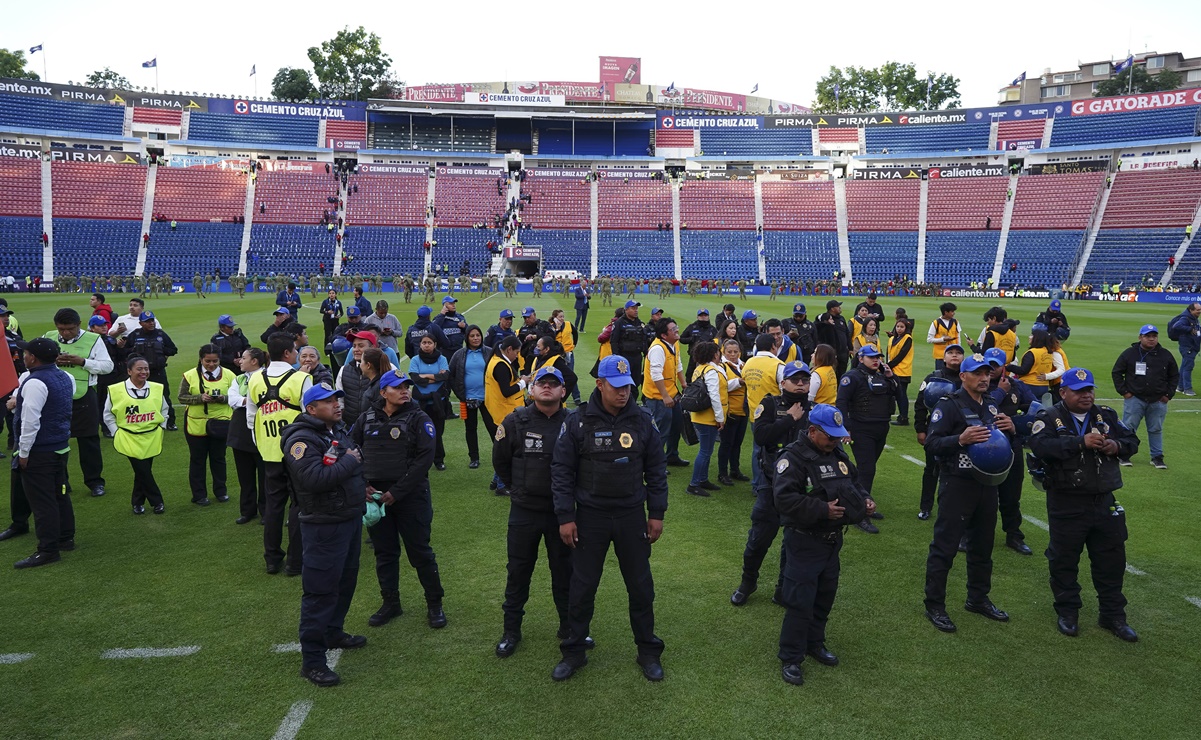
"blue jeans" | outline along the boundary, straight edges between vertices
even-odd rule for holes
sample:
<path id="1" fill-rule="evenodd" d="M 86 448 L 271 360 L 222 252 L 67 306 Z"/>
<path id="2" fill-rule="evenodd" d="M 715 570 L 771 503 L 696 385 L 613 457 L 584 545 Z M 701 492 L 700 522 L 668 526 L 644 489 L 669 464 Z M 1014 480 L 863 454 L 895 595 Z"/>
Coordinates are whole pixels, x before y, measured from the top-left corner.
<path id="1" fill-rule="evenodd" d="M 668 460 L 674 460 L 679 458 L 679 444 L 683 421 L 683 413 L 681 407 L 677 404 L 669 408 L 659 399 L 644 399 L 645 410 L 651 415 L 659 432 L 661 441 L 664 446 L 665 455 Z"/>
<path id="2" fill-rule="evenodd" d="M 757 491 L 765 484 L 760 461 L 760 446 L 752 441 L 751 473 L 752 483 L 752 489 Z"/>
<path id="3" fill-rule="evenodd" d="M 1163 453 L 1163 437 L 1162 432 L 1167 410 L 1167 403 L 1159 401 L 1147 402 L 1135 396 L 1124 400 L 1122 423 L 1130 429 L 1137 432 L 1140 423 L 1145 417 L 1151 458 L 1161 457 Z"/>
<path id="4" fill-rule="evenodd" d="M 1191 349 L 1187 350 L 1181 347 L 1180 352 L 1181 359 L 1179 369 L 1179 390 L 1186 391 L 1190 391 L 1193 389 L 1192 382 L 1192 373 L 1195 364 L 1197 352 Z"/>
<path id="5" fill-rule="evenodd" d="M 717 426 L 693 422 L 699 442 L 699 449 L 695 458 L 691 484 L 696 485 L 709 480 L 709 466 L 715 444 L 718 437 L 719 431 Z"/>

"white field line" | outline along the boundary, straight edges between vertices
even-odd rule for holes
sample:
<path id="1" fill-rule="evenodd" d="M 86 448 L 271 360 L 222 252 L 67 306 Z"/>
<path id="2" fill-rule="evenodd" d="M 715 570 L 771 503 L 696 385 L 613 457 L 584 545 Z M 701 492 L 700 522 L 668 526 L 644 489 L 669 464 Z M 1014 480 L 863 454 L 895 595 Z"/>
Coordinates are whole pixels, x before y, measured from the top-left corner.
<path id="1" fill-rule="evenodd" d="M 905 454 L 900 455 L 901 458 L 921 467 L 926 467 L 925 461 L 916 458 L 912 456 Z"/>
<path id="2" fill-rule="evenodd" d="M 5 665 L 21 663 L 35 657 L 35 653 L 12 653 L 10 654 L 0 654 L 0 665 Z"/>
<path id="3" fill-rule="evenodd" d="M 295 740 L 308 714 L 312 708 L 312 700 L 302 700 L 293 704 L 282 721 L 272 740 Z"/>
<path id="4" fill-rule="evenodd" d="M 1025 514 L 1022 514 L 1024 520 L 1045 531 L 1049 531 L 1049 525 L 1043 521 Z M 1137 576 L 1146 576 L 1147 573 L 1127 563 L 1125 568 L 1128 573 Z"/>
<path id="5" fill-rule="evenodd" d="M 297 653 L 301 652 L 301 646 L 299 642 L 289 643 L 277 644 L 272 647 L 272 652 L 279 653 Z M 327 650 L 327 665 L 331 670 L 335 669 L 343 652 L 341 649 Z"/>
<path id="6" fill-rule="evenodd" d="M 1201 598 L 1190 596 L 1184 598 L 1190 603 L 1199 608 L 1201 608 Z"/>
<path id="7" fill-rule="evenodd" d="M 173 648 L 149 648 L 115 649 L 105 651 L 100 655 L 104 659 L 154 658 L 165 657 L 179 657 L 193 654 L 201 650 L 200 646 L 185 646 Z"/>

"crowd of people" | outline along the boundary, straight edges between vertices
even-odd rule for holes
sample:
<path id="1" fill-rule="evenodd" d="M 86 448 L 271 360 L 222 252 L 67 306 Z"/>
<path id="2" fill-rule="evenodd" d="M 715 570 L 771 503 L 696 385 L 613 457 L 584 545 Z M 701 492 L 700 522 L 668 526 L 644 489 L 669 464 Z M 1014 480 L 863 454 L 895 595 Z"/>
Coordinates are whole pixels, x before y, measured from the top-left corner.
<path id="1" fill-rule="evenodd" d="M 1111 367 L 1112 384 L 1125 400 L 1121 414 L 1097 404 L 1094 371 L 1071 365 L 1065 348 L 1073 330 L 1057 299 L 1035 316 L 1023 341 L 1005 307 L 988 308 L 974 341 L 947 301 L 924 333 L 932 354 L 920 361 L 915 321 L 900 307 L 889 317 L 875 292 L 844 315 L 842 301 L 830 297 L 813 319 L 802 302 L 781 318 L 724 304 L 714 319 L 705 307 L 685 326 L 656 307 L 644 323 L 641 303 L 629 297 L 595 337 L 599 353 L 586 378 L 575 360 L 595 285 L 563 281 L 575 298 L 575 322 L 557 308 L 544 320 L 533 306 L 503 310 L 487 329 L 459 312 L 455 294 L 445 295 L 437 312 L 423 303 L 407 328 L 382 298 L 371 304 L 357 285 L 351 298 L 331 289 L 321 306 L 324 344 L 311 341 L 296 284 L 281 287 L 270 323 L 254 346 L 230 314 L 218 316 L 211 339 L 198 347 L 180 349 L 140 296 L 119 317 L 102 293 L 91 295 L 89 316 L 64 306 L 45 336 L 26 339 L 15 314 L 0 298 L 0 316 L 20 385 L 5 399 L 13 463 L 7 541 L 36 530 L 36 551 L 15 564 L 18 570 L 53 563 L 76 545 L 67 452 L 74 437 L 84 489 L 94 498 L 108 494 L 100 435 L 132 466 L 131 514 L 168 511 L 153 465 L 177 428 L 173 400 L 182 405 L 192 505 L 229 502 L 226 449 L 233 449 L 241 526 L 261 518 L 265 572 L 302 576 L 302 676 L 321 686 L 340 681 L 325 661 L 325 649 L 362 647 L 367 638 L 346 632 L 344 620 L 356 586 L 364 522 L 372 543 L 382 603 L 368 624 L 380 627 L 401 613 L 398 574 L 402 546 L 422 585 L 430 628 L 447 625 L 437 559 L 430 542 L 433 515 L 430 474 L 451 466 L 443 439 L 456 417 L 463 422 L 468 468 L 491 469 L 491 490 L 510 499 L 507 578 L 498 657 L 512 656 L 522 639 L 522 618 L 539 549 L 546 548 L 562 656 L 551 677 L 564 681 L 586 665 L 595 595 L 610 544 L 626 584 L 639 664 L 647 680 L 662 680 L 663 641 L 655 635 L 650 550 L 663 531 L 669 467 L 691 468 L 686 493 L 700 497 L 748 482 L 755 496 L 740 578 L 729 600 L 740 607 L 756 592 L 766 552 L 783 529 L 783 547 L 772 599 L 785 608 L 779 646 L 783 681 L 800 685 L 805 657 L 836 666 L 824 632 L 836 595 L 843 531 L 852 525 L 871 535 L 902 503 L 876 485 L 877 463 L 891 433 L 910 425 L 910 389 L 923 363 L 933 369 L 915 386 L 912 426 L 927 458 L 917 518 L 935 520 L 926 568 L 925 615 L 939 631 L 957 629 L 946 610 L 946 576 L 958 552 L 967 553 L 967 610 L 1001 622 L 1009 616 L 989 599 L 998 512 L 1009 549 L 1030 556 L 1021 531 L 1021 493 L 1027 477 L 1046 491 L 1051 543 L 1047 551 L 1059 631 L 1073 637 L 1079 630 L 1078 559 L 1087 542 L 1100 605 L 1099 624 L 1127 642 L 1139 639 L 1126 621 L 1122 589 L 1126 520 L 1114 494 L 1141 446 L 1137 431 L 1144 428 L 1152 466 L 1166 470 L 1162 433 L 1168 405 L 1177 393 L 1193 395 L 1191 374 L 1201 338 L 1201 304 L 1191 304 L 1166 325 L 1182 359 L 1160 344 L 1158 327 L 1145 324 Z M 750 434 L 750 470 L 741 468 Z M 492 446 L 480 446 L 481 420 Z"/>

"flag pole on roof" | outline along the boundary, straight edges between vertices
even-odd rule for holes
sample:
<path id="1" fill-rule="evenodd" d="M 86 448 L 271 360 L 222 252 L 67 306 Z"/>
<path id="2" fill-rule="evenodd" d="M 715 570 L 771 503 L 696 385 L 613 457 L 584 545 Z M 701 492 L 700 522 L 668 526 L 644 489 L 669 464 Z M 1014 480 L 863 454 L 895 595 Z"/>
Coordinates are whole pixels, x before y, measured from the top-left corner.
<path id="1" fill-rule="evenodd" d="M 49 79 L 46 66 L 47 64 L 46 55 L 43 48 L 45 44 L 39 44 L 30 48 L 29 52 L 31 56 L 36 53 L 41 52 L 43 55 L 43 80 L 48 81 Z"/>
<path id="2" fill-rule="evenodd" d="M 159 92 L 159 80 L 158 73 L 157 56 L 148 61 L 142 63 L 142 68 L 153 68 L 155 71 L 155 91 Z"/>

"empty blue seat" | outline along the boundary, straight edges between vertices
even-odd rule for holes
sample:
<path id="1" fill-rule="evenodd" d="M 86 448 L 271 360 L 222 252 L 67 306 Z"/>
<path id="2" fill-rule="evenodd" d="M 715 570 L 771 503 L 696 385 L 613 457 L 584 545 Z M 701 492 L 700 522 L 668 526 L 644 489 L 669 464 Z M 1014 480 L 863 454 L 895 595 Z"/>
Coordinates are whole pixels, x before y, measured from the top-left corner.
<path id="1" fill-rule="evenodd" d="M 752 129 L 735 128 L 731 129 L 701 129 L 701 151 L 708 156 L 766 156 L 783 157 L 803 155 L 807 156 L 812 155 L 812 130 L 807 128 Z"/>
<path id="2" fill-rule="evenodd" d="M 229 223 L 180 222 L 174 231 L 168 222 L 152 222 L 150 231 L 151 239 L 147 249 L 146 272 L 160 274 L 168 272 L 181 279 L 188 279 L 198 272 L 202 275 L 211 274 L 218 269 L 223 277 L 238 273 L 244 225 Z"/>
<path id="3" fill-rule="evenodd" d="M 758 280 L 758 246 L 755 232 L 744 230 L 712 231 L 682 230 L 681 235 L 681 254 L 682 276 L 704 279 Z"/>
<path id="4" fill-rule="evenodd" d="M 41 217 L 24 217 L 0 216 L 0 262 L 3 266 L 0 270 L 4 276 L 11 275 L 18 277 L 43 274 L 43 266 L 41 237 L 43 226 Z"/>
<path id="5" fill-rule="evenodd" d="M 524 229 L 521 234 L 522 243 L 531 246 L 540 246 L 542 250 L 542 270 L 575 270 L 587 276 L 591 272 L 591 234 L 590 230 L 574 229 L 537 229 Z"/>
<path id="6" fill-rule="evenodd" d="M 1085 234 L 1082 230 L 1013 230 L 1009 231 L 998 287 L 1035 287 L 1058 288 L 1071 280 L 1076 256 Z"/>
<path id="7" fill-rule="evenodd" d="M 852 268 L 850 277 L 855 280 L 880 281 L 892 280 L 899 276 L 906 276 L 910 279 L 915 279 L 917 254 L 917 232 L 849 232 L 850 257 Z"/>
<path id="8" fill-rule="evenodd" d="M 343 243 L 343 252 L 353 257 L 347 269 L 365 275 L 381 274 L 388 280 L 393 274 L 410 276 L 417 278 L 423 274 L 425 229 L 421 227 L 356 226 L 347 230 Z"/>
<path id="9" fill-rule="evenodd" d="M 1168 258 L 1174 255 L 1183 240 L 1183 228 L 1164 229 L 1103 229 L 1099 231 L 1082 278 L 1083 282 L 1095 284 L 1118 283 L 1129 285 L 1143 281 L 1148 275 L 1158 281 L 1167 267 Z"/>
<path id="10" fill-rule="evenodd" d="M 1149 139 L 1190 137 L 1196 135 L 1198 106 L 1166 109 L 1137 111 L 1125 113 L 1101 114 L 1074 116 L 1059 116 L 1054 119 L 1050 147 L 1106 142 L 1139 141 Z"/>
<path id="11" fill-rule="evenodd" d="M 330 267 L 334 264 L 335 240 L 332 233 L 327 232 L 326 227 L 318 225 L 307 225 L 259 224 L 252 225 L 250 248 L 247 257 L 247 272 L 249 276 L 266 274 L 270 272 L 289 274 L 310 274 L 318 272 L 320 263 L 327 265 L 327 273 L 331 271 Z"/>
<path id="12" fill-rule="evenodd" d="M 963 286 L 975 281 L 985 282 L 992 276 L 1000 234 L 999 230 L 983 231 L 928 231 L 926 238 L 925 265 L 924 281 L 940 283 L 947 286 Z"/>
<path id="13" fill-rule="evenodd" d="M 641 278 L 653 278 L 674 277 L 675 271 L 673 231 L 607 229 L 598 231 L 598 273 Z"/>
<path id="14" fill-rule="evenodd" d="M 431 258 L 436 270 L 440 270 L 439 266 L 445 265 L 450 275 L 459 275 L 462 264 L 465 260 L 469 263 L 471 275 L 478 275 L 490 268 L 492 257 L 486 246 L 489 241 L 495 239 L 495 231 L 488 229 L 456 228 L 438 228 L 433 232 L 437 244 L 432 250 Z"/>
<path id="15" fill-rule="evenodd" d="M 305 119 L 263 115 L 233 115 L 209 113 L 192 113 L 187 138 L 194 141 L 237 142 L 291 145 L 309 147 L 318 147 L 319 120 Z"/>
<path id="16" fill-rule="evenodd" d="M 764 231 L 765 266 L 768 280 L 783 279 L 801 279 L 808 280 L 829 279 L 840 267 L 838 247 L 838 236 L 836 231 Z"/>
<path id="17" fill-rule="evenodd" d="M 925 151 L 976 151 L 989 149 L 990 124 L 986 122 L 940 125 L 905 125 L 865 127 L 865 143 L 868 154 L 877 154 L 887 149 L 889 153 Z"/>
<path id="18" fill-rule="evenodd" d="M 0 95 L 0 124 L 14 127 L 62 131 L 88 132 L 119 137 L 123 135 L 125 106 L 47 100 L 23 95 Z"/>

